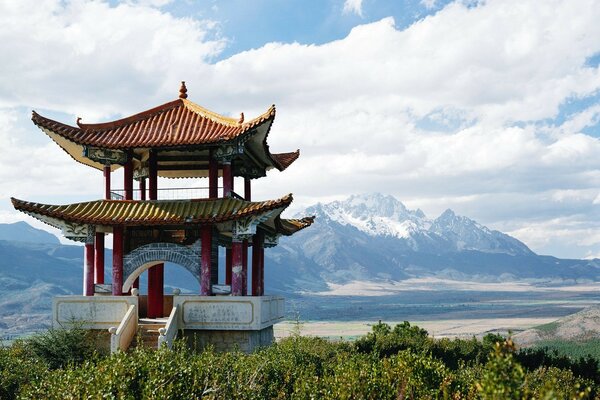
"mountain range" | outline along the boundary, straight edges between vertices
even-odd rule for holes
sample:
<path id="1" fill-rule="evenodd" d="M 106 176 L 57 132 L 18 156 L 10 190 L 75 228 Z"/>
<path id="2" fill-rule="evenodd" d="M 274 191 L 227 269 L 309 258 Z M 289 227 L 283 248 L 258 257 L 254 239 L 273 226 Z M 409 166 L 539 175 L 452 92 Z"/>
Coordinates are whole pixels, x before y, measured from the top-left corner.
<path id="1" fill-rule="evenodd" d="M 468 218 L 447 210 L 435 219 L 430 219 L 420 210 L 410 210 L 394 197 L 380 194 L 353 195 L 345 200 L 310 206 L 298 215 L 316 215 L 315 223 L 310 227 L 290 237 L 281 238 L 279 245 L 266 251 L 265 284 L 268 292 L 290 295 L 296 293 L 323 293 L 338 285 L 376 282 L 391 283 L 413 278 L 435 278 L 480 282 L 529 281 L 545 284 L 570 283 L 583 280 L 600 281 L 600 260 L 569 260 L 537 255 L 522 242 L 501 232 L 489 229 Z M 62 245 L 54 235 L 21 222 L 14 224 L 0 224 L 0 330 L 7 334 L 37 329 L 48 324 L 52 297 L 61 294 L 75 294 L 81 291 L 82 247 L 75 245 Z M 199 290 L 187 271 L 174 265 L 166 265 L 165 285 L 195 292 Z M 224 276 L 222 258 L 219 263 L 220 276 Z"/>

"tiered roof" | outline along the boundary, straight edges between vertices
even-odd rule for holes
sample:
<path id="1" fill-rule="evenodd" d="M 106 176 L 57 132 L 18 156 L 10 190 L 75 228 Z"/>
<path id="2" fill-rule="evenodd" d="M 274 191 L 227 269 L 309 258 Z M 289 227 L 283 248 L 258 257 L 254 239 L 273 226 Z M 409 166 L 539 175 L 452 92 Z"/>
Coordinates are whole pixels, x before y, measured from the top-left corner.
<path id="1" fill-rule="evenodd" d="M 244 147 L 244 151 L 240 158 L 242 162 L 263 170 L 275 168 L 281 171 L 285 169 L 299 157 L 299 151 L 284 153 L 271 153 L 266 140 L 276 113 L 274 104 L 258 117 L 245 121 L 243 114 L 237 119 L 224 116 L 206 109 L 188 100 L 184 83 L 180 98 L 134 115 L 114 121 L 94 124 L 82 123 L 79 117 L 75 127 L 44 117 L 34 111 L 31 120 L 77 161 L 101 170 L 105 165 L 84 155 L 86 148 L 97 148 L 119 152 L 133 151 L 136 162 L 146 162 L 150 148 L 167 155 L 175 154 L 186 163 L 170 163 L 164 172 L 159 171 L 159 176 L 172 177 L 189 177 L 206 176 L 206 164 L 190 164 L 184 155 L 189 155 L 188 159 L 208 161 L 208 149 L 228 144 Z M 235 169 L 236 175 L 244 175 L 242 169 Z M 120 166 L 115 163 L 111 165 L 113 170 Z M 192 165 L 190 171 L 183 168 Z"/>
<path id="2" fill-rule="evenodd" d="M 13 198 L 11 200 L 14 208 L 58 228 L 62 228 L 62 221 L 82 225 L 89 225 L 114 226 L 118 225 L 131 226 L 195 225 L 207 223 L 219 223 L 237 220 L 242 218 L 269 214 L 268 219 L 277 232 L 286 235 L 290 235 L 312 224 L 314 218 L 294 219 L 287 220 L 279 218 L 280 213 L 291 204 L 293 199 L 291 194 L 279 199 L 256 202 L 250 202 L 235 198 L 162 201 L 144 201 L 100 200 L 62 205 L 51 205 L 25 201 Z"/>
<path id="3" fill-rule="evenodd" d="M 284 170 L 299 157 L 299 151 L 283 153 L 271 153 L 266 141 L 276 113 L 275 105 L 256 118 L 246 121 L 243 114 L 237 119 L 219 115 L 187 100 L 187 90 L 183 81 L 178 99 L 134 115 L 114 121 L 94 124 L 82 123 L 78 117 L 77 126 L 70 126 L 50 119 L 33 112 L 32 121 L 76 160 L 84 164 L 100 169 L 108 165 L 115 170 L 128 160 L 132 162 L 134 173 L 141 177 L 147 176 L 151 157 L 155 157 L 158 175 L 165 177 L 207 177 L 210 161 L 214 159 L 223 162 L 233 161 L 233 175 L 254 178 L 263 176 L 269 168 Z M 67 237 L 77 241 L 90 232 L 89 226 L 101 227 L 110 231 L 114 226 L 145 227 L 161 226 L 166 230 L 185 231 L 203 224 L 216 224 L 225 236 L 232 235 L 233 222 L 248 221 L 274 235 L 290 235 L 312 224 L 315 217 L 299 219 L 282 219 L 279 214 L 293 202 L 291 194 L 276 200 L 252 202 L 233 197 L 229 198 L 162 201 L 100 200 L 63 205 L 50 205 L 11 199 L 15 208 L 63 231 Z"/>

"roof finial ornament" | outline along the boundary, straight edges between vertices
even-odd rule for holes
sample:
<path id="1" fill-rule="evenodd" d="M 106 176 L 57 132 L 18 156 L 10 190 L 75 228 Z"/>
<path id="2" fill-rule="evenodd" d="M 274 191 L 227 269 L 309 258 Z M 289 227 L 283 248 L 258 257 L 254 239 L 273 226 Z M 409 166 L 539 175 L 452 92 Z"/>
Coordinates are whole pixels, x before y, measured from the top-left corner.
<path id="1" fill-rule="evenodd" d="M 181 84 L 179 92 L 179 98 L 182 99 L 186 99 L 187 97 L 187 89 L 185 83 L 185 81 L 182 81 Z"/>
<path id="2" fill-rule="evenodd" d="M 80 126 L 80 122 L 82 119 L 81 117 L 77 117 L 76 123 L 79 127 Z"/>
<path id="3" fill-rule="evenodd" d="M 240 117 L 238 121 L 239 124 L 242 124 L 244 121 L 244 113 L 242 113 L 244 112 L 240 113 Z"/>

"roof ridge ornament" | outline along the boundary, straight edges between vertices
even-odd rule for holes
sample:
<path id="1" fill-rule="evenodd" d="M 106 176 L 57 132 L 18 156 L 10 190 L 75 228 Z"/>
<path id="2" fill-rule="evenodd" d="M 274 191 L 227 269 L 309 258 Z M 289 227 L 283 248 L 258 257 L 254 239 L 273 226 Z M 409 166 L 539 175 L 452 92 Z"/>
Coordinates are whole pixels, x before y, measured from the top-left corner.
<path id="1" fill-rule="evenodd" d="M 240 119 L 239 117 L 238 123 L 241 124 L 244 122 L 244 114 L 242 111 L 240 114 Z"/>
<path id="2" fill-rule="evenodd" d="M 185 84 L 185 81 L 181 81 L 181 85 L 179 91 L 179 98 L 182 99 L 187 99 L 187 88 Z"/>

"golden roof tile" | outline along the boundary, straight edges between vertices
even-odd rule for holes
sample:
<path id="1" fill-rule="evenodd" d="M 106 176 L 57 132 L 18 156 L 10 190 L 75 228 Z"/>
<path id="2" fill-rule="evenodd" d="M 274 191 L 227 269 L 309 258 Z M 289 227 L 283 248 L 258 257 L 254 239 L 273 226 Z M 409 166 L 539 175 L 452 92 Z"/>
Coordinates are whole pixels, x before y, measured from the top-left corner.
<path id="1" fill-rule="evenodd" d="M 43 130 L 55 133 L 68 140 L 79 145 L 95 146 L 110 149 L 128 149 L 138 147 L 150 148 L 155 147 L 170 147 L 186 145 L 212 144 L 231 140 L 265 123 L 271 124 L 276 114 L 275 106 L 271 106 L 265 113 L 247 122 L 242 122 L 238 119 L 226 117 L 208 110 L 184 98 L 178 99 L 140 113 L 118 120 L 109 122 L 92 124 L 81 123 L 79 118 L 76 127 L 61 123 L 42 116 L 33 110 L 32 121 Z"/>
<path id="2" fill-rule="evenodd" d="M 259 202 L 251 202 L 234 198 L 165 201 L 143 201 L 101 200 L 63 205 L 50 205 L 24 201 L 19 199 L 11 198 L 13 206 L 18 210 L 35 216 L 46 222 L 45 217 L 72 223 L 113 226 L 118 225 L 170 225 L 211 223 L 224 222 L 255 215 L 278 209 L 282 211 L 294 200 L 290 194 L 279 199 Z"/>

